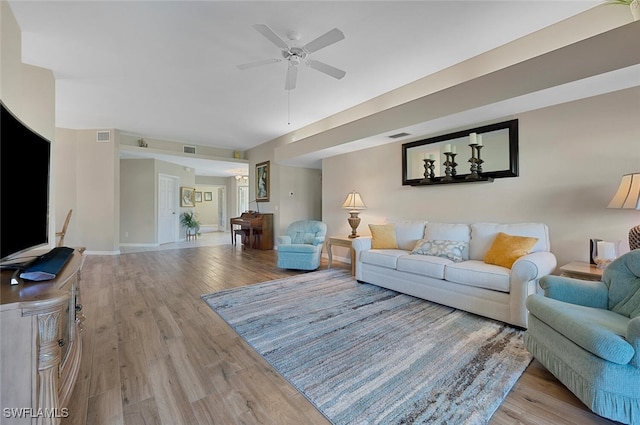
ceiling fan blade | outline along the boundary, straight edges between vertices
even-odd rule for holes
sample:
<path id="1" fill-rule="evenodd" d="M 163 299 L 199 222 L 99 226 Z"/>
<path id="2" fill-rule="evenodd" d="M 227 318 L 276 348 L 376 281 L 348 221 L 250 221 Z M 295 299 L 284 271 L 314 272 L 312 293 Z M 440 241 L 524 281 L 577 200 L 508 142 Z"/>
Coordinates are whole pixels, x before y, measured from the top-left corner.
<path id="1" fill-rule="evenodd" d="M 238 69 L 243 70 L 268 64 L 275 63 L 282 61 L 282 59 L 276 58 L 272 58 L 268 59 L 265 59 L 247 63 L 238 65 L 237 66 Z"/>
<path id="2" fill-rule="evenodd" d="M 288 68 L 286 78 L 285 86 L 285 90 L 292 90 L 296 88 L 297 72 L 298 68 L 296 66 L 290 65 Z"/>
<path id="3" fill-rule="evenodd" d="M 339 29 L 335 28 L 328 32 L 312 41 L 306 44 L 303 49 L 310 53 L 317 51 L 327 46 L 337 42 L 345 38 L 344 34 Z"/>
<path id="4" fill-rule="evenodd" d="M 271 28 L 264 24 L 254 24 L 253 27 L 255 29 L 274 44 L 281 49 L 287 50 L 289 47 L 286 42 L 271 29 Z"/>
<path id="5" fill-rule="evenodd" d="M 316 60 L 308 59 L 307 64 L 312 68 L 319 71 L 324 73 L 337 79 L 343 78 L 346 74 L 346 72 L 325 63 Z"/>

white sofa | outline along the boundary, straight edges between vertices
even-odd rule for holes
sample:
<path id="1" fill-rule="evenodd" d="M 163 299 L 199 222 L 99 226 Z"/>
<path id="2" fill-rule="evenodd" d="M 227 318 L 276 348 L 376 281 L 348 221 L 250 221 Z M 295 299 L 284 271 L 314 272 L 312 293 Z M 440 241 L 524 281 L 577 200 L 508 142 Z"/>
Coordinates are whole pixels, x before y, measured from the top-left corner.
<path id="1" fill-rule="evenodd" d="M 398 249 L 371 249 L 371 236 L 360 237 L 353 240 L 352 246 L 355 252 L 356 264 L 356 279 L 360 282 L 365 282 L 508 323 L 523 328 L 527 328 L 527 310 L 525 305 L 527 296 L 538 291 L 538 279 L 553 272 L 557 264 L 555 255 L 550 252 L 550 245 L 548 227 L 541 223 L 500 224 L 490 223 L 463 224 L 431 223 L 424 221 L 399 221 L 394 222 Z M 511 235 L 536 237 L 538 240 L 530 253 L 521 257 L 509 268 L 485 263 L 484 258 L 499 232 Z M 468 241 L 468 247 L 458 262 L 438 256 L 411 254 L 416 242 L 424 240 Z"/>

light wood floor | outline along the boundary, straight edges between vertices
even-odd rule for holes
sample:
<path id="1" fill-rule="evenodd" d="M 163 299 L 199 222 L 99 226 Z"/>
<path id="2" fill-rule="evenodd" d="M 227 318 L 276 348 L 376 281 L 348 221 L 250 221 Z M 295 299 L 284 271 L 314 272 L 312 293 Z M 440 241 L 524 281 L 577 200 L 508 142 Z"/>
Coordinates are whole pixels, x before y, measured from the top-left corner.
<path id="1" fill-rule="evenodd" d="M 87 256 L 82 274 L 81 293 L 86 319 L 84 323 L 82 364 L 69 408 L 69 417 L 63 420 L 63 425 L 80 424 L 100 425 L 261 424 L 330 424 L 318 411 L 236 335 L 200 298 L 202 294 L 298 274 L 276 268 L 276 251 L 245 250 L 230 244 L 226 245 L 123 254 L 118 256 Z M 592 414 L 541 365 L 534 360 L 491 420 L 491 425 L 516 424 L 613 424 Z M 324 259 L 320 269 L 328 267 Z"/>

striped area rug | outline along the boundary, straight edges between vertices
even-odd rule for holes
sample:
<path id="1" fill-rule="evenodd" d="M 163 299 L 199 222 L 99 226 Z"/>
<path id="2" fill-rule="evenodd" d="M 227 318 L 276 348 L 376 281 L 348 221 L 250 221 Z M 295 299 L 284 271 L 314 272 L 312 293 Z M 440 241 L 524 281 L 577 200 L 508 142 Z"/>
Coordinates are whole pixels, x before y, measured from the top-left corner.
<path id="1" fill-rule="evenodd" d="M 358 283 L 344 270 L 329 269 L 205 295 L 201 298 L 283 376 L 302 393 L 334 424 L 486 424 L 532 359 L 522 343 L 522 331 L 501 323 L 372 285 Z"/>

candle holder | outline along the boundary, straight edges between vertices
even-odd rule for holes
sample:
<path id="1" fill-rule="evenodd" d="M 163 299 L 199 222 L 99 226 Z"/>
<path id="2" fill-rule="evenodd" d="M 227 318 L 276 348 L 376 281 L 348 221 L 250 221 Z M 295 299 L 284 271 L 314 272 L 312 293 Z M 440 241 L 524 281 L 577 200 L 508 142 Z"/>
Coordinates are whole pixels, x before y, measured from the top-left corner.
<path id="1" fill-rule="evenodd" d="M 445 157 L 445 161 L 443 164 L 445 167 L 445 175 L 442 179 L 442 181 L 451 181 L 453 180 L 453 176 L 455 172 L 455 168 L 453 166 L 454 163 L 452 159 L 451 155 L 454 155 L 450 152 L 444 152 Z"/>
<path id="2" fill-rule="evenodd" d="M 454 153 L 450 153 L 451 161 L 451 175 L 454 179 L 457 175 L 456 166 L 458 165 L 455 161 L 455 156 L 458 154 Z"/>
<path id="3" fill-rule="evenodd" d="M 435 177 L 435 164 L 434 166 L 435 160 L 433 159 L 423 159 L 424 163 L 424 177 L 421 182 L 427 182 L 433 180 Z"/>
<path id="4" fill-rule="evenodd" d="M 478 159 L 476 156 L 477 149 L 477 144 L 473 143 L 469 144 L 471 151 L 472 154 L 471 158 L 467 161 L 471 163 L 470 169 L 470 173 L 471 174 L 467 175 L 466 179 L 477 179 L 479 178 L 478 169 Z M 478 153 L 479 155 L 479 150 Z"/>
<path id="5" fill-rule="evenodd" d="M 482 172 L 482 163 L 484 162 L 481 158 L 480 152 L 483 147 L 483 145 L 476 145 L 475 150 L 476 148 L 477 156 L 477 172 L 479 176 Z"/>

